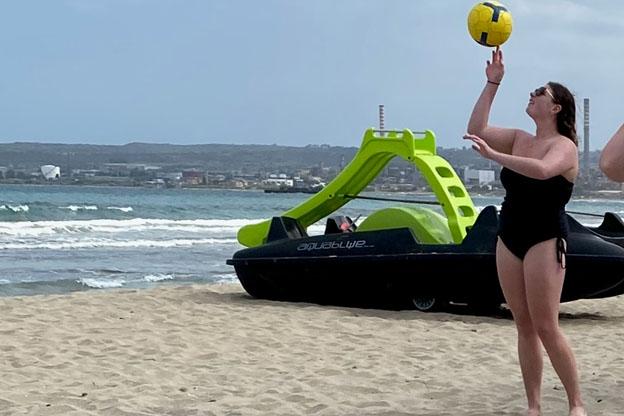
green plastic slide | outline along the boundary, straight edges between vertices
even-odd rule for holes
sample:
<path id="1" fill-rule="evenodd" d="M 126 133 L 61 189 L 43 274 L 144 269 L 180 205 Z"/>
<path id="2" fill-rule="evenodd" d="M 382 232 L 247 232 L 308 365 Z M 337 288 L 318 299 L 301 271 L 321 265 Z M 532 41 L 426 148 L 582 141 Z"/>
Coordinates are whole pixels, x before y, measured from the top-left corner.
<path id="1" fill-rule="evenodd" d="M 477 212 L 462 182 L 448 162 L 436 154 L 435 135 L 430 130 L 415 134 L 407 129 L 400 131 L 379 131 L 371 128 L 366 131 L 360 148 L 352 160 L 337 177 L 324 188 L 304 202 L 279 215 L 296 219 L 302 227 L 306 228 L 334 212 L 351 200 L 351 196 L 357 195 L 368 186 L 394 157 L 400 157 L 416 166 L 427 181 L 440 203 L 448 221 L 448 226 L 454 243 L 460 243 L 466 235 L 467 230 L 475 223 Z M 247 248 L 265 244 L 271 220 L 267 220 L 259 223 L 247 225 L 240 229 L 237 236 L 239 242 Z M 397 221 L 397 227 L 402 225 Z"/>

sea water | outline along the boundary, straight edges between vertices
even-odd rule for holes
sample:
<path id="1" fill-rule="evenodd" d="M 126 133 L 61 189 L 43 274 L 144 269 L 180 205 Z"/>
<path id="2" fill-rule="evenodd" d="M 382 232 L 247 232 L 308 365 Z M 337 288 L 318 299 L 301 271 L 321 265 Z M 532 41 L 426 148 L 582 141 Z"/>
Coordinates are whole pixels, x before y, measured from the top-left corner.
<path id="1" fill-rule="evenodd" d="M 225 262 L 242 246 L 236 241 L 236 233 L 241 226 L 263 220 L 286 211 L 309 198 L 308 194 L 269 194 L 252 190 L 176 189 L 66 186 L 60 185 L 0 185 L 0 296 L 60 293 L 82 290 L 114 288 L 143 288 L 169 284 L 233 282 L 237 280 L 233 268 Z M 592 213 L 614 212 L 624 215 L 624 201 L 595 199 L 578 199 L 568 205 L 568 210 Z M 353 200 L 336 213 L 361 218 L 382 207 L 403 205 L 396 202 Z M 369 196 L 434 201 L 433 195 L 368 193 Z M 489 205 L 501 206 L 502 196 L 472 196 L 478 210 Z M 308 232 L 313 235 L 323 233 L 324 221 L 309 227 Z M 597 224 L 601 219 L 588 216 L 575 216 L 584 224 Z"/>

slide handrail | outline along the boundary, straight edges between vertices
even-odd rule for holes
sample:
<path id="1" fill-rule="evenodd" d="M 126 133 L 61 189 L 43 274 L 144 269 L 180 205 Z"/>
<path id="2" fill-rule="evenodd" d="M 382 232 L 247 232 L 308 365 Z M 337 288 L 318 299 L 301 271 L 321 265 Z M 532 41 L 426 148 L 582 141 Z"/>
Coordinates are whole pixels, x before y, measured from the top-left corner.
<path id="1" fill-rule="evenodd" d="M 279 215 L 296 219 L 302 227 L 306 228 L 334 212 L 352 199 L 345 195 L 357 195 L 370 184 L 394 157 L 400 157 L 416 166 L 424 176 L 439 201 L 446 216 L 453 240 L 458 244 L 462 241 L 468 229 L 474 224 L 477 214 L 472 201 L 461 180 L 447 161 L 436 154 L 435 135 L 428 129 L 417 137 L 410 129 L 381 131 L 369 128 L 365 133 L 359 150 L 343 171 L 320 191 L 302 203 Z M 239 231 L 237 237 L 240 244 L 249 247 L 265 244 L 271 220 L 266 220 L 261 222 L 244 226 Z"/>

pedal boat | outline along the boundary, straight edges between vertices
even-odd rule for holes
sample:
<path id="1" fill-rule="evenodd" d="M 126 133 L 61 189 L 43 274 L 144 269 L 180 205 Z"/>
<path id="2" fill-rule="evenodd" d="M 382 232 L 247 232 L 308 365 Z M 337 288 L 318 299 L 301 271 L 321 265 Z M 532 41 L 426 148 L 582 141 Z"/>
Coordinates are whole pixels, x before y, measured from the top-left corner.
<path id="1" fill-rule="evenodd" d="M 440 310 L 451 304 L 463 304 L 479 311 L 495 311 L 504 301 L 497 277 L 495 254 L 498 214 L 495 206 L 489 206 L 477 213 L 465 187 L 448 162 L 436 154 L 435 137 L 432 132 L 384 131 L 369 129 L 365 133 L 362 145 L 350 164 L 322 190 L 300 205 L 269 220 L 239 229 L 238 241 L 248 247 L 237 252 L 226 262 L 233 266 L 244 289 L 254 298 L 364 307 L 415 308 L 425 311 Z M 624 224 L 617 214 L 605 213 L 600 227 L 586 227 L 569 215 L 570 233 L 568 239 L 567 269 L 561 302 L 608 297 L 624 294 Z M 393 158 L 398 156 L 415 165 L 430 185 L 444 213 L 420 206 L 389 207 L 373 212 L 357 227 L 348 217 L 331 215 L 361 192 Z M 308 236 L 307 227 L 326 217 L 326 226 L 324 235 Z"/>

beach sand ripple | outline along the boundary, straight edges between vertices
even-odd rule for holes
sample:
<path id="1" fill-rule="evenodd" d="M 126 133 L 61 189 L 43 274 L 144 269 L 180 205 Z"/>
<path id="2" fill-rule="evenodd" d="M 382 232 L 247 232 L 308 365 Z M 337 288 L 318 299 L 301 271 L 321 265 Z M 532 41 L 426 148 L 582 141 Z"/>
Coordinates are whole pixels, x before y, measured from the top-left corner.
<path id="1" fill-rule="evenodd" d="M 443 313 L 426 314 L 413 311 L 385 311 L 257 300 L 248 296 L 238 284 L 190 286 L 166 286 L 154 289 L 91 291 L 62 295 L 0 298 L 2 321 L 0 332 L 0 415 L 319 415 L 393 415 L 507 415 L 521 415 L 526 403 L 517 362 L 514 323 L 507 317 L 488 317 Z M 561 323 L 574 348 L 580 368 L 584 398 L 591 415 L 618 415 L 624 408 L 624 297 L 601 300 L 579 301 L 562 305 Z M 549 364 L 544 373 L 544 414 L 566 414 L 565 392 Z"/>

